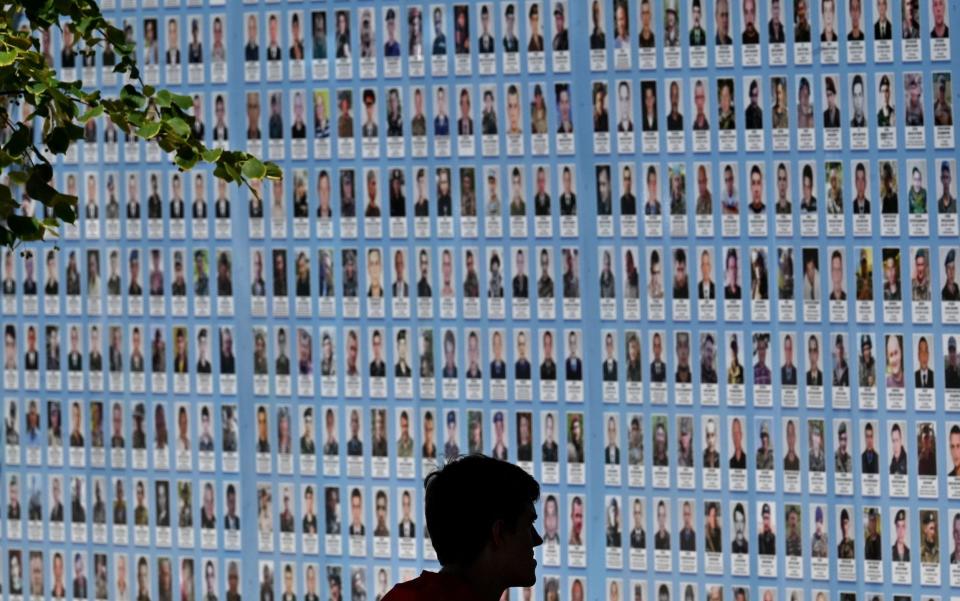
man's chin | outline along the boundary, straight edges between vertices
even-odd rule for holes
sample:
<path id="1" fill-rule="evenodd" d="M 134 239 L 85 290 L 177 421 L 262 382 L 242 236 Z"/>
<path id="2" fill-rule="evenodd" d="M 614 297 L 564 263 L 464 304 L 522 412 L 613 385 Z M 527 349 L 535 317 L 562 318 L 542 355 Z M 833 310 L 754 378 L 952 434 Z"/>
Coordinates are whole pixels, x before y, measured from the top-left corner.
<path id="1" fill-rule="evenodd" d="M 536 585 L 536 572 L 537 562 L 535 558 L 530 557 L 529 560 L 528 568 L 521 573 L 516 574 L 516 580 L 510 584 L 510 586 L 517 587 L 530 587 Z"/>

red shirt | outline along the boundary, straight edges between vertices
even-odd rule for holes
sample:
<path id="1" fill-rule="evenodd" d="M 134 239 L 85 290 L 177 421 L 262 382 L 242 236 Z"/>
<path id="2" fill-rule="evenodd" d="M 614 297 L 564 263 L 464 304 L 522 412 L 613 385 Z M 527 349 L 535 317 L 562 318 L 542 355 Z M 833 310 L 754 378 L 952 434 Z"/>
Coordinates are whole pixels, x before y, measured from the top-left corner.
<path id="1" fill-rule="evenodd" d="M 478 601 L 476 594 L 461 580 L 451 576 L 424 570 L 419 577 L 397 585 L 384 597 L 382 601 Z"/>

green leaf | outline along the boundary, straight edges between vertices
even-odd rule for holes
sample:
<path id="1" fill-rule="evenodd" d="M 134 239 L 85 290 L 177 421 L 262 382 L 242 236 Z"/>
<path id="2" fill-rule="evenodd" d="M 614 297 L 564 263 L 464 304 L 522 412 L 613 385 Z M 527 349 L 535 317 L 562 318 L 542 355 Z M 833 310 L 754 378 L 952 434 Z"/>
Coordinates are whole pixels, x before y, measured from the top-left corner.
<path id="1" fill-rule="evenodd" d="M 172 95 L 167 89 L 162 89 L 157 92 L 155 97 L 155 101 L 158 107 L 163 108 L 167 108 L 171 105 L 172 99 Z"/>
<path id="2" fill-rule="evenodd" d="M 31 197 L 45 204 L 49 203 L 57 194 L 56 190 L 35 174 L 32 174 L 26 185 L 27 194 Z"/>
<path id="3" fill-rule="evenodd" d="M 24 185 L 29 178 L 29 173 L 22 171 L 12 171 L 8 173 L 11 183 L 18 185 Z"/>
<path id="4" fill-rule="evenodd" d="M 50 199 L 48 204 L 55 206 L 59 205 L 76 206 L 78 205 L 78 198 L 79 197 L 58 192 Z"/>
<path id="5" fill-rule="evenodd" d="M 77 31 L 81 37 L 86 35 L 94 20 L 89 16 L 84 16 L 77 22 L 75 26 Z"/>
<path id="6" fill-rule="evenodd" d="M 267 169 L 265 178 L 273 180 L 282 179 L 282 171 L 280 167 L 274 163 L 270 162 L 265 165 Z"/>
<path id="7" fill-rule="evenodd" d="M 243 163 L 242 168 L 243 175 L 249 179 L 261 179 L 267 174 L 267 168 L 260 160 L 255 157 L 252 157 Z"/>
<path id="8" fill-rule="evenodd" d="M 19 205 L 14 199 L 11 191 L 8 186 L 0 184 L 0 215 L 5 216 L 9 216 Z"/>
<path id="9" fill-rule="evenodd" d="M 150 85 L 145 85 L 143 88 L 143 94 L 148 97 L 153 97 L 156 91 L 155 87 Z"/>
<path id="10" fill-rule="evenodd" d="M 71 141 L 65 127 L 54 127 L 45 138 L 44 141 L 52 153 L 57 154 L 65 154 L 70 145 Z"/>
<path id="11" fill-rule="evenodd" d="M 145 139 L 151 139 L 155 137 L 159 132 L 161 128 L 161 122 L 148 122 L 141 127 L 137 130 L 137 134 Z"/>
<path id="12" fill-rule="evenodd" d="M 18 124 L 16 128 L 4 148 L 6 152 L 15 157 L 21 156 L 31 143 L 32 130 L 22 124 Z"/>
<path id="13" fill-rule="evenodd" d="M 48 233 L 51 237 L 60 238 L 60 221 L 56 217 L 44 218 L 40 223 L 41 228 L 44 230 L 42 238 L 46 239 Z"/>
<path id="14" fill-rule="evenodd" d="M 126 84 L 121 90 L 119 98 L 128 104 L 140 109 L 146 104 L 146 100 L 142 93 L 131 84 Z"/>
<path id="15" fill-rule="evenodd" d="M 193 146 L 189 145 L 179 145 L 176 149 L 178 156 L 185 158 L 195 158 L 199 161 L 201 158 L 200 154 L 195 150 Z"/>
<path id="16" fill-rule="evenodd" d="M 165 134 L 161 134 L 156 140 L 159 147 L 165 152 L 169 153 L 173 152 L 179 144 L 177 136 L 167 133 Z"/>
<path id="17" fill-rule="evenodd" d="M 13 64 L 17 57 L 19 53 L 15 50 L 9 50 L 0 52 L 0 67 L 7 67 Z"/>
<path id="18" fill-rule="evenodd" d="M 242 180 L 242 175 L 240 170 L 235 164 L 231 163 L 220 163 L 222 165 L 228 181 L 238 181 L 238 182 Z"/>
<path id="19" fill-rule="evenodd" d="M 91 119 L 98 117 L 104 113 L 104 107 L 101 105 L 96 105 L 87 110 L 83 115 L 78 118 L 81 123 L 85 123 Z"/>
<path id="20" fill-rule="evenodd" d="M 192 108 L 193 104 L 192 98 L 188 95 L 184 95 L 174 94 L 172 98 L 173 103 L 177 105 L 180 109 L 184 110 L 188 110 Z"/>
<path id="21" fill-rule="evenodd" d="M 189 126 L 184 119 L 177 117 L 166 120 L 166 124 L 171 128 L 176 135 L 185 138 L 189 137 L 191 130 Z"/>
<path id="22" fill-rule="evenodd" d="M 142 113 L 127 113 L 122 109 L 118 112 L 110 112 L 111 119 L 112 119 L 119 124 L 124 122 L 124 121 L 138 127 L 143 125 L 148 122 Z"/>
<path id="23" fill-rule="evenodd" d="M 31 170 L 30 177 L 36 177 L 45 183 L 50 182 L 53 178 L 53 167 L 48 163 L 41 163 L 34 166 Z"/>
<path id="24" fill-rule="evenodd" d="M 50 164 L 46 163 L 40 163 L 35 165 L 30 166 L 25 169 L 27 176 L 26 186 L 28 187 L 27 192 L 32 196 L 37 196 L 29 192 L 29 186 L 48 186 L 52 181 L 52 169 Z M 43 198 L 44 202 L 50 198 Z"/>
<path id="25" fill-rule="evenodd" d="M 35 236 L 40 233 L 39 223 L 33 218 L 20 215 L 12 215 L 7 218 L 7 225 L 13 232 L 25 240 L 31 240 L 36 239 Z"/>
<path id="26" fill-rule="evenodd" d="M 192 156 L 182 156 L 178 154 L 175 161 L 179 168 L 185 171 L 193 168 L 197 164 L 199 159 L 196 155 Z"/>
<path id="27" fill-rule="evenodd" d="M 42 118 L 46 119 L 49 115 L 51 105 L 47 104 L 45 100 L 41 99 L 39 104 L 33 114 L 35 118 Z M 36 98 L 34 100 L 36 103 Z"/>
<path id="28" fill-rule="evenodd" d="M 28 36 L 21 36 L 12 35 L 5 37 L 5 42 L 24 51 L 31 49 L 33 42 L 32 38 Z"/>
<path id="29" fill-rule="evenodd" d="M 209 163 L 213 163 L 217 162 L 223 153 L 223 148 L 215 148 L 213 149 L 207 149 L 203 151 L 202 156 L 203 160 Z"/>
<path id="30" fill-rule="evenodd" d="M 121 45 L 125 43 L 126 39 L 124 32 L 120 29 L 116 27 L 111 26 L 105 29 L 106 38 L 112 45 L 117 46 Z"/>
<path id="31" fill-rule="evenodd" d="M 76 220 L 76 212 L 73 206 L 66 204 L 61 204 L 57 205 L 54 205 L 54 213 L 56 217 L 67 223 L 74 223 Z"/>

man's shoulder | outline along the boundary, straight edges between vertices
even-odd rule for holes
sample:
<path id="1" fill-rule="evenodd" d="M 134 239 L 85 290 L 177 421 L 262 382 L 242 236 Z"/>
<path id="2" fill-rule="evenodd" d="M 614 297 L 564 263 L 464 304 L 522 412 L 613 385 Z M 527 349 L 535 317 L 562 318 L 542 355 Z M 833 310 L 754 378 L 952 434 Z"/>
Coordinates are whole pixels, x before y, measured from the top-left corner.
<path id="1" fill-rule="evenodd" d="M 424 570 L 420 575 L 407 581 L 396 584 L 387 594 L 384 598 L 384 601 L 395 601 L 405 599 L 412 599 L 419 598 L 419 594 L 428 591 L 437 584 L 437 573 Z"/>
<path id="2" fill-rule="evenodd" d="M 438 599 L 456 598 L 468 601 L 474 599 L 460 582 L 435 572 L 424 570 L 419 576 L 406 582 L 400 583 L 388 592 L 382 601 L 427 601 Z"/>

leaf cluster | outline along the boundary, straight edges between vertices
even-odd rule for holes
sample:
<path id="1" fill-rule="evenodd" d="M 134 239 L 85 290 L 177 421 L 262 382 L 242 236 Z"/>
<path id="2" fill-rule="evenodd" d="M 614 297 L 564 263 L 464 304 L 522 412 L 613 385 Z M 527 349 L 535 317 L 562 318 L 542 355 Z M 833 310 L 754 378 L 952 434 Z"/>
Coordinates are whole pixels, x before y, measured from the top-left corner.
<path id="1" fill-rule="evenodd" d="M 192 98 L 145 84 L 141 77 L 134 42 L 104 17 L 95 0 L 13 0 L 0 4 L 0 173 L 6 176 L 0 183 L 0 243 L 9 246 L 57 235 L 62 224 L 77 222 L 78 197 L 58 192 L 53 181 L 53 166 L 57 155 L 63 155 L 83 137 L 86 122 L 105 115 L 124 133 L 152 142 L 169 155 L 180 170 L 187 171 L 200 164 L 214 164 L 214 176 L 247 187 L 256 195 L 252 180 L 282 178 L 281 168 L 244 152 L 209 148 L 193 134 Z M 82 53 L 94 52 L 97 47 L 110 48 L 116 56 L 112 70 L 125 82 L 116 96 L 104 96 L 100 90 L 85 90 L 81 81 L 62 81 L 53 67 L 49 50 L 43 42 L 53 30 L 61 30 L 65 45 L 80 48 Z M 40 218 L 22 214 L 17 196 L 22 194 L 51 209 L 52 217 Z"/>

